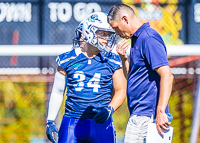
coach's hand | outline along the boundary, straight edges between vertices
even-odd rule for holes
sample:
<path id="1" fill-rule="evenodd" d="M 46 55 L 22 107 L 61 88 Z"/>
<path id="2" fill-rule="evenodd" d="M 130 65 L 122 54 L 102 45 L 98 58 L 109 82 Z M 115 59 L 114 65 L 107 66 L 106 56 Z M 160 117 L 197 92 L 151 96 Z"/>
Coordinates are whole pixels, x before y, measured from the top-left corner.
<path id="1" fill-rule="evenodd" d="M 47 126 L 46 131 L 47 138 L 53 143 L 57 143 L 56 142 L 54 138 L 54 134 L 53 136 L 54 132 L 57 134 L 58 134 L 58 130 L 56 126 L 55 125 L 54 121 L 48 120 L 47 123 L 46 128 Z"/>
<path id="2" fill-rule="evenodd" d="M 114 112 L 114 111 L 113 107 L 109 106 L 107 107 L 98 107 L 93 109 L 94 112 L 98 112 L 97 113 L 93 118 L 95 123 L 102 124 L 106 122 L 112 115 Z"/>
<path id="3" fill-rule="evenodd" d="M 163 137 L 164 135 L 162 130 L 166 130 L 165 131 L 169 130 L 169 127 L 171 123 L 171 121 L 173 117 L 172 115 L 167 115 L 164 111 L 163 113 L 159 112 L 157 112 L 156 121 L 156 123 L 157 129 L 161 136 Z"/>
<path id="4" fill-rule="evenodd" d="M 130 46 L 127 40 L 123 39 L 121 40 L 117 43 L 116 51 L 118 52 L 118 53 L 121 59 L 128 59 L 128 54 L 127 56 L 126 51 L 129 47 Z"/>

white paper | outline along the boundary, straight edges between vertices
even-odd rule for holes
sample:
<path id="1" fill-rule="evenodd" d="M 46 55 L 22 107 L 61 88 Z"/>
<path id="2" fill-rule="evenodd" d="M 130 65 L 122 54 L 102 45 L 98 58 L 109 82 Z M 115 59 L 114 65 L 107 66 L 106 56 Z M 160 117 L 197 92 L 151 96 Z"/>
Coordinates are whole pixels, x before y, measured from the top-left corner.
<path id="1" fill-rule="evenodd" d="M 174 130 L 173 127 L 169 126 L 170 130 L 167 131 L 163 130 L 164 137 L 161 136 L 158 131 L 155 123 L 149 123 L 148 128 L 147 136 L 146 141 L 146 143 L 172 143 L 173 131 Z"/>

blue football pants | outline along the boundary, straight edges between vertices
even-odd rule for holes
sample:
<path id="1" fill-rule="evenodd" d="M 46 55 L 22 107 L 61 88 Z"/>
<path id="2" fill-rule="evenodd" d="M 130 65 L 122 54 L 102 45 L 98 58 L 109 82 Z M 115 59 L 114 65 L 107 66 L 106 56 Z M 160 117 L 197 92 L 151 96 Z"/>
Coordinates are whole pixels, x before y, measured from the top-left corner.
<path id="1" fill-rule="evenodd" d="M 116 141 L 116 133 L 113 120 L 111 119 L 113 118 L 108 119 L 106 123 L 102 124 L 97 124 L 92 120 L 94 119 L 77 119 L 64 116 L 59 130 L 59 136 L 58 143 L 115 143 Z"/>

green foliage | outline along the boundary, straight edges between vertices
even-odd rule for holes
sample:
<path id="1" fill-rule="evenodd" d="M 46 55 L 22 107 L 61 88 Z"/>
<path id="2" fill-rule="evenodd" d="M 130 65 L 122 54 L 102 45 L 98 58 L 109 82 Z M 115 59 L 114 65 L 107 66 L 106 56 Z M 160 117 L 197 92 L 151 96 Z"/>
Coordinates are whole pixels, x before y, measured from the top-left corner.
<path id="1" fill-rule="evenodd" d="M 0 108 L 0 139 L 1 137 L 0 143 L 22 143 L 22 142 L 26 143 L 30 142 L 31 137 L 34 136 L 40 136 L 44 137 L 44 128 L 45 126 L 44 121 L 46 113 L 45 100 L 46 102 L 45 87 L 46 83 L 23 83 L 19 82 L 15 83 L 8 81 L 6 82 L 0 83 L 0 106 L 5 108 Z"/>
<path id="2" fill-rule="evenodd" d="M 46 91 L 47 87 L 46 83 L 36 83 L 14 82 L 7 81 L 0 84 L 0 143 L 27 143 L 31 142 L 31 137 L 40 138 L 46 138 L 45 132 L 45 128 L 46 112 L 47 110 L 46 106 L 47 96 Z M 192 123 L 193 108 L 194 102 L 194 97 L 193 88 L 189 87 L 185 89 L 180 89 L 176 87 L 178 89 L 174 89 L 169 102 L 170 110 L 174 117 L 171 124 L 174 128 L 173 143 L 188 143 L 190 138 Z M 113 114 L 113 118 L 116 128 L 117 138 L 123 138 L 125 132 L 126 126 L 129 116 L 129 112 L 127 106 L 127 101 L 125 101 L 121 107 Z M 59 118 L 58 119 L 60 124 L 62 116 L 64 113 L 64 105 L 65 101 L 63 101 L 62 107 L 59 113 Z M 186 85 L 191 83 L 194 81 L 187 80 L 188 83 L 185 83 Z M 59 123 L 57 126 L 59 127 Z"/>
<path id="3" fill-rule="evenodd" d="M 184 91 L 180 91 L 174 92 L 171 96 L 169 103 L 170 108 L 170 112 L 173 114 L 174 118 L 173 118 L 171 126 L 175 127 L 174 128 L 173 143 L 180 143 L 178 142 L 184 143 L 188 143 L 190 140 L 191 128 L 192 124 L 193 106 L 193 93 L 190 91 L 182 90 Z"/>
<path id="4" fill-rule="evenodd" d="M 128 108 L 127 105 L 127 100 L 120 106 L 121 107 L 117 109 L 113 115 L 113 118 L 115 125 L 117 136 L 117 138 L 123 138 L 124 136 L 125 131 L 127 122 L 128 122 L 129 114 Z"/>

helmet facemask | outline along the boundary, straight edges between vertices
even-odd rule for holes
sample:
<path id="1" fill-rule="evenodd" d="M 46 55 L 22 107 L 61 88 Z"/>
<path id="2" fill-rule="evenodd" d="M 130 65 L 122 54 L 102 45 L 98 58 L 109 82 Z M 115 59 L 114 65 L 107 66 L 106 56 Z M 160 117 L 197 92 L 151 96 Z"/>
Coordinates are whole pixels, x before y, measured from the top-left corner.
<path id="1" fill-rule="evenodd" d="M 76 34 L 74 38 L 73 39 L 73 47 L 76 48 L 81 46 L 81 44 L 85 42 L 85 40 L 82 35 L 82 29 L 83 23 L 81 22 L 75 30 L 75 34 Z"/>
<path id="2" fill-rule="evenodd" d="M 116 36 L 114 32 L 106 31 L 102 30 L 98 30 L 96 31 L 97 41 L 97 47 L 100 51 L 104 51 L 108 52 L 112 51 L 114 43 L 115 43 L 115 38 Z"/>
<path id="3" fill-rule="evenodd" d="M 80 43 L 81 33 L 77 28 L 75 31 L 76 36 L 73 38 L 73 47 L 76 48 L 80 46 Z"/>

